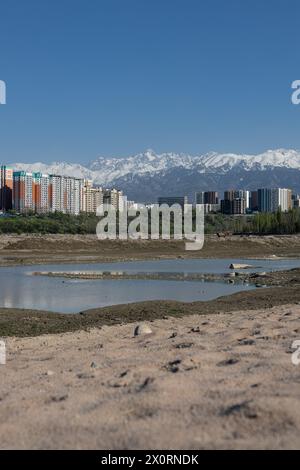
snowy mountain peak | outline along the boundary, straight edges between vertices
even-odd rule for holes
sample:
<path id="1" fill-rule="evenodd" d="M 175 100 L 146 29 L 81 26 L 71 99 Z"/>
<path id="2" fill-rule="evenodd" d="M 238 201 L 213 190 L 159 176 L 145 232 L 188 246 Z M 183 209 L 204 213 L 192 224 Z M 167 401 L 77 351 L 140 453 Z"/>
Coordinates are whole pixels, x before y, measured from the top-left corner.
<path id="1" fill-rule="evenodd" d="M 122 177 L 127 180 L 146 176 L 153 177 L 166 175 L 171 171 L 189 171 L 195 174 L 205 174 L 212 175 L 216 173 L 223 175 L 237 169 L 248 172 L 259 170 L 263 171 L 274 168 L 282 168 L 300 170 L 300 152 L 292 149 L 283 149 L 269 150 L 257 155 L 212 152 L 193 156 L 187 154 L 167 153 L 157 154 L 153 149 L 149 149 L 144 152 L 128 157 L 112 157 L 108 158 L 101 156 L 86 166 L 64 162 L 54 162 L 48 165 L 40 162 L 29 164 L 17 163 L 12 165 L 16 170 L 39 171 L 46 173 L 68 175 L 90 179 L 96 183 L 109 187 L 115 184 L 121 184 Z"/>

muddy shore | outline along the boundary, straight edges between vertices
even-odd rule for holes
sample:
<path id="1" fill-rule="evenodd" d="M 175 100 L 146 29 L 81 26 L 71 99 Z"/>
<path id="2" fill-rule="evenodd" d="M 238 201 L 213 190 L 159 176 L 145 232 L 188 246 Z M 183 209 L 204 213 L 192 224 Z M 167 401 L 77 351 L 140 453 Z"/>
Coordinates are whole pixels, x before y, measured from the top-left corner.
<path id="1" fill-rule="evenodd" d="M 289 303 L 300 304 L 300 269 L 293 270 L 268 274 L 268 282 L 271 287 L 241 292 L 229 296 L 221 297 L 213 301 L 187 303 L 171 301 L 151 301 L 120 305 L 89 310 L 74 314 L 64 314 L 31 310 L 0 308 L 0 337 L 17 336 L 22 337 L 85 330 L 95 327 L 99 328 L 105 325 L 113 325 L 129 323 L 140 321 L 152 321 L 172 317 L 184 317 L 190 315 L 200 315 L 226 313 L 238 313 L 243 310 L 265 309 Z M 267 282 L 265 278 L 259 282 Z"/>
<path id="2" fill-rule="evenodd" d="M 267 288 L 243 292 L 206 302 L 183 303 L 171 301 L 154 301 L 135 304 L 121 305 L 84 311 L 79 314 L 65 314 L 29 310 L 0 308 L 0 337 L 13 336 L 37 336 L 43 334 L 75 331 L 108 325 L 114 325 L 143 320 L 152 320 L 170 317 L 181 317 L 194 314 L 203 315 L 212 313 L 235 312 L 242 310 L 270 308 L 274 306 L 300 302 L 300 270 L 295 269 L 291 271 L 271 273 L 264 276 L 258 273 L 255 277 L 241 273 L 230 282 L 250 282 Z M 136 259 L 162 259 L 184 257 L 217 257 L 230 258 L 245 257 L 249 258 L 268 257 L 296 257 L 300 251 L 300 236 L 260 237 L 231 237 L 225 240 L 212 237 L 207 239 L 204 248 L 201 252 L 185 252 L 181 243 L 175 242 L 123 242 L 100 242 L 93 236 L 27 236 L 23 235 L 7 236 L 1 235 L 0 240 L 0 264 L 5 265 L 34 264 L 68 262 L 97 262 Z"/>

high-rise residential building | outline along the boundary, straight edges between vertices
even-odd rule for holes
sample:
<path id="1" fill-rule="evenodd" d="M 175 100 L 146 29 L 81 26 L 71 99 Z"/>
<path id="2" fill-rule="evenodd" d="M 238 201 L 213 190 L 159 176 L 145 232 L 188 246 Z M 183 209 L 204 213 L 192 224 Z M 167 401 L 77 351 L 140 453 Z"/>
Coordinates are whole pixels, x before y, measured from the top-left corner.
<path id="1" fill-rule="evenodd" d="M 96 213 L 99 206 L 103 205 L 104 197 L 103 189 L 100 187 L 94 187 L 92 186 L 92 182 L 88 180 L 84 180 L 83 193 L 83 209 L 82 207 L 83 212 L 92 213 Z"/>
<path id="2" fill-rule="evenodd" d="M 250 206 L 250 192 L 246 190 L 229 190 L 224 192 L 224 200 L 232 201 L 235 199 L 244 199 L 245 201 L 245 207 L 247 210 Z"/>
<path id="3" fill-rule="evenodd" d="M 282 188 L 262 188 L 258 190 L 258 208 L 260 212 L 275 212 L 279 210 L 285 212 L 292 208 L 292 192 L 290 189 Z"/>
<path id="4" fill-rule="evenodd" d="M 30 173 L 23 171 L 13 172 L 13 208 L 19 212 L 28 212 L 34 210 L 33 199 L 33 177 L 32 173 Z"/>
<path id="5" fill-rule="evenodd" d="M 46 213 L 50 211 L 49 185 L 49 177 L 47 174 L 43 174 L 38 172 L 32 174 L 33 178 L 32 182 L 33 186 L 32 195 L 33 205 L 32 209 L 38 213 Z"/>
<path id="6" fill-rule="evenodd" d="M 83 180 L 79 178 L 70 177 L 66 176 L 54 175 L 49 175 L 49 190 L 50 210 L 55 213 L 56 211 L 66 213 L 77 215 L 79 214 L 83 207 Z"/>
<path id="7" fill-rule="evenodd" d="M 208 205 L 206 204 L 213 205 L 217 205 L 219 202 L 218 192 L 214 191 L 203 191 L 199 192 L 196 192 L 195 195 L 195 204 L 203 204 Z"/>
<path id="8" fill-rule="evenodd" d="M 246 213 L 246 202 L 244 198 L 236 198 L 232 199 L 225 199 L 221 201 L 221 211 L 223 214 L 232 215 L 242 215 Z"/>
<path id="9" fill-rule="evenodd" d="M 2 210 L 6 211 L 12 209 L 13 182 L 13 170 L 9 167 L 2 165 L 0 168 L 0 210 Z"/>
<path id="10" fill-rule="evenodd" d="M 119 211 L 127 210 L 127 199 L 121 190 L 113 189 L 108 189 L 104 190 L 100 187 L 93 187 L 92 182 L 80 178 L 58 175 L 53 175 L 43 174 L 39 172 L 30 173 L 25 171 L 14 171 L 3 165 L 0 169 L 0 199 L 1 205 L 0 209 L 6 210 L 13 208 L 19 212 L 24 213 L 31 211 L 38 213 L 59 212 L 77 215 L 82 211 L 96 214 L 98 207 L 104 204 L 111 204 Z"/>
<path id="11" fill-rule="evenodd" d="M 78 215 L 82 209 L 83 201 L 82 202 L 83 188 L 83 180 L 78 178 L 68 177 L 64 177 L 65 184 L 64 189 L 64 202 L 66 202 L 66 206 L 64 208 L 64 212 L 72 214 Z"/>
<path id="12" fill-rule="evenodd" d="M 50 175 L 49 178 L 49 197 L 50 211 L 53 212 L 63 212 L 63 209 L 65 205 L 64 202 L 64 179 L 62 176 L 58 175 Z"/>
<path id="13" fill-rule="evenodd" d="M 245 208 L 248 209 L 250 208 L 250 192 L 246 190 L 235 190 L 234 193 L 234 199 L 244 199 L 245 203 Z"/>
<path id="14" fill-rule="evenodd" d="M 224 192 L 224 198 L 221 202 L 221 212 L 225 214 L 236 215 L 242 215 L 246 213 L 246 211 L 249 207 L 249 191 L 239 190 L 229 190 Z"/>
<path id="15" fill-rule="evenodd" d="M 251 211 L 258 211 L 258 191 L 251 191 L 250 194 L 250 207 Z"/>
<path id="16" fill-rule="evenodd" d="M 292 190 L 284 188 L 284 189 L 279 188 L 278 201 L 278 205 L 281 209 L 281 210 L 285 212 L 289 211 L 292 207 Z"/>
<path id="17" fill-rule="evenodd" d="M 292 195 L 292 207 L 295 208 L 299 208 L 300 206 L 300 196 L 299 194 L 296 194 Z"/>
<path id="18" fill-rule="evenodd" d="M 115 189 L 105 189 L 104 191 L 104 195 L 103 200 L 104 204 L 109 204 L 113 206 L 116 210 L 124 210 L 126 207 L 126 199 L 122 191 Z"/>

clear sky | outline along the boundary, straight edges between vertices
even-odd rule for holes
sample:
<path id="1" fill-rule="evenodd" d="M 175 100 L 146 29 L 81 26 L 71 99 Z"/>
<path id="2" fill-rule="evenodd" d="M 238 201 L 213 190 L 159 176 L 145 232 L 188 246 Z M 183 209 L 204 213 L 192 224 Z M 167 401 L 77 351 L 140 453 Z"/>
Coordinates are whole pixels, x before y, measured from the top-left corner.
<path id="1" fill-rule="evenodd" d="M 271 148 L 300 148 L 300 106 L 291 105 L 291 82 L 300 78 L 300 0 L 14 0 L 0 0 L 0 79 L 7 83 L 7 105 L 0 105 L 0 162 L 22 162 L 62 160 L 85 163 L 99 156 L 124 156 L 152 148 L 158 152 L 167 151 L 201 153 L 209 151 L 258 152 Z"/>

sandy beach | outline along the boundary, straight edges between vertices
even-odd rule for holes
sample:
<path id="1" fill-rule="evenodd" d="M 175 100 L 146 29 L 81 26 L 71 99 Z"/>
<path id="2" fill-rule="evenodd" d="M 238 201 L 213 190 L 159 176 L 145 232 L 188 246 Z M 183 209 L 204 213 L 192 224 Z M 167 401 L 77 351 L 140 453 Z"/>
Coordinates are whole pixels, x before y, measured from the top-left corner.
<path id="1" fill-rule="evenodd" d="M 149 322 L 152 334 L 134 336 L 135 323 L 97 328 L 86 331 L 36 337 L 7 339 L 7 364 L 0 367 L 0 441 L 2 449 L 22 448 L 39 449 L 140 449 L 176 449 L 300 448 L 300 368 L 291 363 L 292 342 L 300 337 L 300 305 L 285 305 L 269 309 L 169 318 Z"/>

